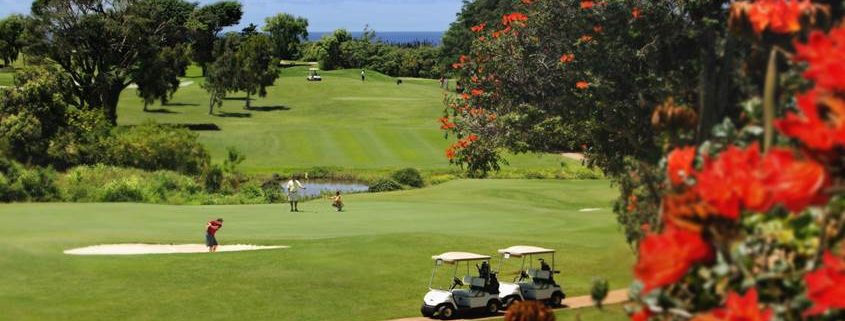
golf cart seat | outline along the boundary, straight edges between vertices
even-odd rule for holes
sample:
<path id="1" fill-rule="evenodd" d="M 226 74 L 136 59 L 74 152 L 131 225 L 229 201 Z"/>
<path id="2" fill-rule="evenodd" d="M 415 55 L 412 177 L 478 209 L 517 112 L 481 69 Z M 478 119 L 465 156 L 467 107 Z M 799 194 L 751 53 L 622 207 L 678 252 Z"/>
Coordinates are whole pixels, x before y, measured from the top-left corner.
<path id="1" fill-rule="evenodd" d="M 552 280 L 552 275 L 551 271 L 538 270 L 534 269 L 529 269 L 527 273 L 531 278 L 532 284 L 533 282 L 534 287 L 541 288 L 545 288 L 549 286 L 554 283 Z"/>
<path id="2" fill-rule="evenodd" d="M 551 277 L 551 271 L 547 271 L 539 270 L 540 271 L 534 270 L 534 275 L 533 273 L 532 278 L 537 279 L 549 280 Z"/>
<path id="3" fill-rule="evenodd" d="M 457 296 L 465 296 L 469 297 L 480 296 L 484 295 L 485 284 L 485 280 L 479 277 L 465 276 L 463 279 L 463 283 L 469 286 L 469 289 L 461 289 L 453 291 L 453 294 Z"/>

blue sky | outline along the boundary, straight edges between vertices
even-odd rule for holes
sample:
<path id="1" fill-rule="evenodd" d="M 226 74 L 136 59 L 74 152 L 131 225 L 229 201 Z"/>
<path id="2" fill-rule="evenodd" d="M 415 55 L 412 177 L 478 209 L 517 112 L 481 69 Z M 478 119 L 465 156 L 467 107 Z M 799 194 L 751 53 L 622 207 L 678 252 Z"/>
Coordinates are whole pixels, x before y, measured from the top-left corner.
<path id="1" fill-rule="evenodd" d="M 461 0 L 270 0 L 240 0 L 246 10 L 242 22 L 243 26 L 250 23 L 262 25 L 265 17 L 274 15 L 279 12 L 286 12 L 305 17 L 309 20 L 309 31 L 329 31 L 339 28 L 346 28 L 351 31 L 361 31 L 366 24 L 377 31 L 445 31 L 454 19 L 462 4 Z M 31 2 L 26 0 L 0 0 L 0 17 L 13 13 L 28 13 Z M 192 0 L 202 3 L 210 3 L 216 0 Z"/>

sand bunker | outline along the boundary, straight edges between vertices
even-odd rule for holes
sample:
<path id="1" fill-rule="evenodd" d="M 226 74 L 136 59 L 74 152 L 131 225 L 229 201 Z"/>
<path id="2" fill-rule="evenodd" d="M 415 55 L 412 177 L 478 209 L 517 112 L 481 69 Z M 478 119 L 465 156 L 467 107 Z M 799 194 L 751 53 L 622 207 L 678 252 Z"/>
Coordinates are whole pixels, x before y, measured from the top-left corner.
<path id="1" fill-rule="evenodd" d="M 580 209 L 579 212 L 591 212 L 603 210 L 600 208 L 582 208 L 584 209 Z"/>
<path id="2" fill-rule="evenodd" d="M 182 83 L 181 81 L 179 87 L 186 87 L 191 85 L 195 82 L 191 81 L 183 81 Z M 131 84 L 126 88 L 133 89 L 137 89 L 139 85 L 135 84 Z"/>
<path id="3" fill-rule="evenodd" d="M 99 245 L 73 249 L 64 251 L 65 254 L 74 255 L 133 255 L 156 254 L 173 254 L 196 253 L 203 253 L 208 252 L 208 248 L 203 244 L 177 244 L 173 245 L 157 244 L 112 244 L 110 245 Z M 236 244 L 238 245 L 222 245 L 218 247 L 217 252 L 223 252 L 250 251 L 288 248 L 288 246 L 264 246 Z"/>

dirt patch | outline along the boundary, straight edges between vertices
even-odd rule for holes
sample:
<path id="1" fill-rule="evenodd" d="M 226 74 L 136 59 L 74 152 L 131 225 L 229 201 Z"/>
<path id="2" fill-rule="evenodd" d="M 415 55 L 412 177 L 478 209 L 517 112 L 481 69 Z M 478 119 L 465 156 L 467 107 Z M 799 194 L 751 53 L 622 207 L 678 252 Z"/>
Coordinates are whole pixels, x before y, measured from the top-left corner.
<path id="1" fill-rule="evenodd" d="M 172 254 L 203 253 L 208 252 L 208 248 L 203 244 L 109 244 L 105 245 L 99 245 L 67 250 L 63 253 L 70 255 L 136 255 L 159 254 Z M 288 248 L 287 246 L 269 246 L 247 245 L 239 244 L 237 245 L 222 245 L 218 247 L 217 252 L 230 252 L 245 251 L 264 250 Z"/>

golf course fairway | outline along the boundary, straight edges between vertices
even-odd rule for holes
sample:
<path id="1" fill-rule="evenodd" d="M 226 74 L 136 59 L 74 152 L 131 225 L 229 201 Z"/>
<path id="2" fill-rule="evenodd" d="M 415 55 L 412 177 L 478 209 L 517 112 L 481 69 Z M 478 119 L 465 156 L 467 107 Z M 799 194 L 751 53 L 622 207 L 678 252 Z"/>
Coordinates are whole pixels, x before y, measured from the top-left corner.
<path id="1" fill-rule="evenodd" d="M 556 277 L 570 296 L 588 294 L 592 277 L 607 277 L 612 288 L 627 288 L 633 256 L 619 231 L 610 208 L 615 192 L 605 180 L 458 180 L 422 189 L 388 193 L 347 195 L 348 212 L 333 213 L 326 199 L 299 204 L 304 213 L 291 214 L 285 204 L 250 206 L 174 206 L 131 204 L 0 204 L 0 311 L 0 320 L 238 320 L 373 321 L 415 316 L 427 287 L 432 265 L 431 255 L 449 251 L 467 251 L 493 255 L 497 249 L 520 244 L 557 248 L 557 268 L 562 272 Z M 62 254 L 64 250 L 93 245 L 131 243 L 172 244 L 202 243 L 206 221 L 220 216 L 226 221 L 218 237 L 222 244 L 288 245 L 288 249 L 244 252 L 122 256 L 78 256 Z M 600 315 L 622 316 L 617 311 Z M 599 208 L 595 211 L 580 212 L 585 208 Z M 512 277 L 503 272 L 501 280 Z"/>

